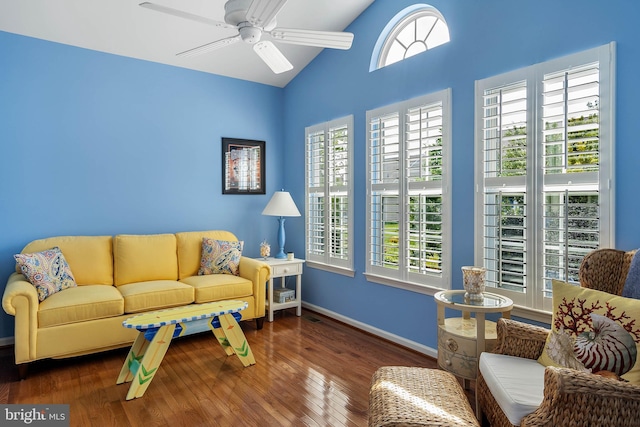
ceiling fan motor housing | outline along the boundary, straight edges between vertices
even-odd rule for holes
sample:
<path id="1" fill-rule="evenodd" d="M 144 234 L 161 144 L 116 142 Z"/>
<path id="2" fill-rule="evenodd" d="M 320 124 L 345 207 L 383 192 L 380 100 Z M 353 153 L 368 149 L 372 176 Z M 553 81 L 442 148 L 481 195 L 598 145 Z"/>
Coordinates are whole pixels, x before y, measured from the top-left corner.
<path id="1" fill-rule="evenodd" d="M 247 22 L 244 22 L 238 25 L 239 34 L 244 42 L 250 44 L 254 44 L 261 40 L 260 39 L 263 31 L 259 28 L 253 26 Z"/>

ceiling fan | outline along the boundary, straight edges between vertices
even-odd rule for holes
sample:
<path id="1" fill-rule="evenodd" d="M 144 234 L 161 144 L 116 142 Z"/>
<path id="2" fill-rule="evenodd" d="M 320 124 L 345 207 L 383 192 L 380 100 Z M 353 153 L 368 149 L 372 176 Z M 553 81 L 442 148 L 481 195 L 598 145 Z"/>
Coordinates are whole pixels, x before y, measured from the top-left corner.
<path id="1" fill-rule="evenodd" d="M 271 40 L 291 44 L 348 50 L 351 46 L 354 37 L 353 33 L 308 30 L 287 28 L 276 28 L 276 16 L 288 0 L 228 0 L 225 4 L 225 11 L 224 22 L 216 21 L 197 15 L 148 2 L 139 3 L 141 7 L 221 28 L 237 29 L 238 34 L 178 53 L 177 56 L 192 56 L 201 54 L 242 41 L 253 46 L 253 51 L 277 74 L 291 70 L 293 66 Z M 261 40 L 263 35 L 269 36 L 270 40 Z"/>

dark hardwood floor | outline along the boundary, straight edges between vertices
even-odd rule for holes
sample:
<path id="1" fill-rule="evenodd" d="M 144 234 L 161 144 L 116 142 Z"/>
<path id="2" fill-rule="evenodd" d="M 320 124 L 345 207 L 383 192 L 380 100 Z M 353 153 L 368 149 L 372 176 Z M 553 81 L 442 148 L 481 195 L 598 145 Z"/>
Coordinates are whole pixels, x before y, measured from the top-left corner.
<path id="1" fill-rule="evenodd" d="M 296 317 L 292 309 L 279 312 L 273 323 L 265 322 L 263 330 L 256 330 L 255 322 L 240 322 L 256 359 L 257 364 L 245 369 L 236 357 L 227 357 L 211 334 L 204 333 L 177 339 L 172 343 L 153 381 L 142 398 L 125 401 L 129 384 L 116 385 L 116 379 L 129 349 L 122 349 L 69 359 L 39 361 L 30 365 L 28 379 L 19 381 L 11 348 L 0 349 L 0 403 L 51 404 L 70 404 L 70 425 L 78 426 L 367 426 L 368 392 L 371 376 L 378 367 L 388 365 L 416 366 L 433 368 L 437 365 L 435 360 L 312 312 L 303 311 L 303 317 Z"/>

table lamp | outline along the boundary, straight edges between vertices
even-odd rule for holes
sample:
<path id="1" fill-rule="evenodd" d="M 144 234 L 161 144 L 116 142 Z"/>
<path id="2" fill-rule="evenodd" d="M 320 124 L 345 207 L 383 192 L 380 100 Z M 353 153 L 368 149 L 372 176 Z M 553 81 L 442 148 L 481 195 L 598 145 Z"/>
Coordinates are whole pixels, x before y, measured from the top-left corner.
<path id="1" fill-rule="evenodd" d="M 285 217 L 290 217 L 301 216 L 289 192 L 281 191 L 276 191 L 262 212 L 262 215 L 277 216 L 279 221 L 278 240 L 279 251 L 274 258 L 281 259 L 287 258 L 284 251 L 285 239 L 285 228 L 284 230 Z"/>

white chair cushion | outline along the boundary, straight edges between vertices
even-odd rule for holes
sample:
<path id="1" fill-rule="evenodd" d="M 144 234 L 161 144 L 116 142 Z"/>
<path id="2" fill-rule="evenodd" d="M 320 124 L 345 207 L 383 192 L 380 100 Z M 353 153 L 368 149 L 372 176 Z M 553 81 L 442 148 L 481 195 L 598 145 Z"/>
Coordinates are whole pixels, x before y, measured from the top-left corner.
<path id="1" fill-rule="evenodd" d="M 484 352 L 480 355 L 479 368 L 491 393 L 506 416 L 513 425 L 519 426 L 522 418 L 536 410 L 540 405 L 543 399 L 544 381 L 544 373 L 545 367 L 535 360 Z"/>

